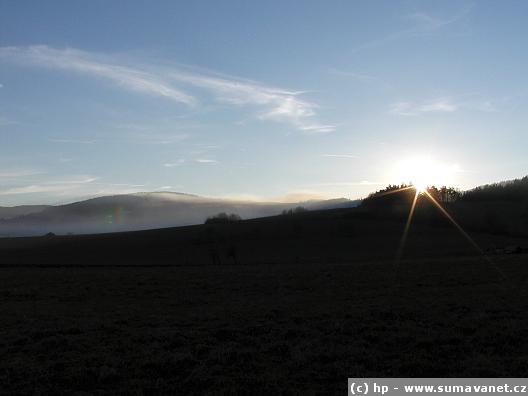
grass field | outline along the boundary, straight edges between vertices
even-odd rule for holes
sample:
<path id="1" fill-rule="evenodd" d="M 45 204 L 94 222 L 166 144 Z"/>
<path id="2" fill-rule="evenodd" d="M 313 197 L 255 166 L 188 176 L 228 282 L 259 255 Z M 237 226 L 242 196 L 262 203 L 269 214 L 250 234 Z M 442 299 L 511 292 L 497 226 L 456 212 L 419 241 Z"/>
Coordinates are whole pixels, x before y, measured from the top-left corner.
<path id="1" fill-rule="evenodd" d="M 0 372 L 1 394 L 82 395 L 146 395 L 169 394 L 222 395 L 310 395 L 345 394 L 347 377 L 414 377 L 419 376 L 528 377 L 528 254 L 492 256 L 493 265 L 472 253 L 464 240 L 451 229 L 416 226 L 411 232 L 404 260 L 396 265 L 393 259 L 402 225 L 355 219 L 330 222 L 312 214 L 296 226 L 276 225 L 285 219 L 256 221 L 215 228 L 199 227 L 112 236 L 61 238 L 2 241 L 0 302 Z M 512 242 L 509 238 L 485 235 L 474 235 L 482 246 Z M 164 253 L 141 256 L 142 246 L 138 240 Z M 222 263 L 213 265 L 210 255 L 213 248 L 218 250 Z M 224 253 L 235 244 L 237 260 Z M 95 251 L 79 250 L 75 260 L 72 250 L 92 247 Z M 507 277 L 502 280 L 497 268 Z"/>

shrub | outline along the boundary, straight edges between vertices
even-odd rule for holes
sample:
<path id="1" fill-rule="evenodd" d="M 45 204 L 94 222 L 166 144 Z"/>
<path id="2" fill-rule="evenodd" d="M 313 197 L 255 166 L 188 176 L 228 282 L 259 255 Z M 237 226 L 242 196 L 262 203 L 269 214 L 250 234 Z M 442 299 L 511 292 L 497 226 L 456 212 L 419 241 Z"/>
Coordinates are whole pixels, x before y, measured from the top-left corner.
<path id="1" fill-rule="evenodd" d="M 241 221 L 242 219 L 239 215 L 234 213 L 228 214 L 224 212 L 222 212 L 212 216 L 208 217 L 205 222 L 205 224 L 214 224 L 231 223 Z"/>
<path id="2" fill-rule="evenodd" d="M 286 210 L 286 209 L 282 211 L 282 215 L 290 215 L 302 213 L 307 211 L 307 209 L 301 206 L 294 207 L 296 208 Z"/>

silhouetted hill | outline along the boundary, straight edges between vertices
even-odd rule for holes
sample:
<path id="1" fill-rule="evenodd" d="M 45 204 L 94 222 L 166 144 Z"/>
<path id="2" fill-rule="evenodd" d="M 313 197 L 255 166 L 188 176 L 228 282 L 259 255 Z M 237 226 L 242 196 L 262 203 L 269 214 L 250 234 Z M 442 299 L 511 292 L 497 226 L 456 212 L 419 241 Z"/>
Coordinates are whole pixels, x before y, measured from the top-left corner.
<path id="1" fill-rule="evenodd" d="M 22 215 L 16 216 L 0 221 L 0 236 L 41 235 L 50 232 L 57 234 L 73 233 L 78 234 L 127 231 L 180 226 L 203 223 L 208 217 L 223 212 L 236 213 L 244 219 L 275 215 L 286 209 L 302 206 L 308 209 L 324 209 L 353 206 L 357 205 L 357 201 L 351 201 L 347 199 L 337 199 L 325 201 L 312 201 L 292 203 L 261 202 L 208 198 L 187 194 L 167 192 L 154 192 L 100 197 L 65 205 L 45 207 L 37 212 L 22 212 Z"/>
<path id="2" fill-rule="evenodd" d="M 528 176 L 522 177 L 524 178 L 506 181 L 480 186 L 467 191 L 462 195 L 460 200 L 466 202 L 488 202 L 492 201 L 497 202 L 521 202 L 527 205 L 528 201 Z"/>
<path id="3" fill-rule="evenodd" d="M 471 229 L 494 233 L 524 236 L 528 236 L 528 177 L 494 184 L 482 186 L 465 192 L 453 206 L 453 213 L 464 224 Z"/>
<path id="4" fill-rule="evenodd" d="M 528 176 L 524 178 L 501 182 L 482 186 L 462 192 L 452 188 L 444 187 L 437 188 L 433 186 L 428 189 L 429 194 L 447 210 L 460 225 L 467 229 L 476 231 L 517 236 L 528 236 Z M 361 203 L 361 210 L 365 216 L 373 218 L 386 217 L 402 219 L 407 217 L 416 191 L 410 186 L 402 185 L 400 186 L 391 186 L 372 194 Z M 414 221 L 437 225 L 450 223 L 426 195 L 421 194 L 418 198 Z"/>

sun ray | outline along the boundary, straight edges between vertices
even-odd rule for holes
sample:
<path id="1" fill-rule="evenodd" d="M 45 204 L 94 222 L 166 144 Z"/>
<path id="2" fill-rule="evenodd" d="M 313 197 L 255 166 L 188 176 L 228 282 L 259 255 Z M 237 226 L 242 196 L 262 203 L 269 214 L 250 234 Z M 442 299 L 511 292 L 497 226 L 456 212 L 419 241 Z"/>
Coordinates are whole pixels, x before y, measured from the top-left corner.
<path id="1" fill-rule="evenodd" d="M 418 198 L 421 192 L 417 188 L 413 199 L 407 220 L 402 237 L 400 241 L 396 257 L 395 265 L 399 264 L 403 253 L 403 251 L 407 238 L 410 227 L 415 210 Z"/>
<path id="2" fill-rule="evenodd" d="M 386 191 L 381 193 L 376 193 L 376 197 L 379 197 L 388 195 L 400 192 L 409 190 L 411 189 L 415 189 L 415 187 L 411 185 L 412 186 L 410 186 L 399 188 L 395 190 Z"/>
<path id="3" fill-rule="evenodd" d="M 503 280 L 507 279 L 505 275 L 501 269 L 496 265 L 490 257 L 485 254 L 485 253 L 475 241 L 471 237 L 454 219 L 445 209 L 428 191 L 424 191 L 424 195 L 428 197 L 433 203 L 444 215 L 455 227 L 462 235 L 482 256 L 495 270 L 499 273 Z"/>

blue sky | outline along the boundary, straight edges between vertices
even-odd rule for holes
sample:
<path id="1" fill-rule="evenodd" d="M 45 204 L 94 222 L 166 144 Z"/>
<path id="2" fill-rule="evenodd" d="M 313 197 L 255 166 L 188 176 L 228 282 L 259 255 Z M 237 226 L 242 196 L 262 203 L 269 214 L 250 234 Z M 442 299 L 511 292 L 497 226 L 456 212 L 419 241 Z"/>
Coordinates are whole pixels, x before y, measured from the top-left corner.
<path id="1" fill-rule="evenodd" d="M 211 2 L 90 1 L 16 2 L 1 1 L 0 12 L 0 205 L 65 202 L 98 195 L 147 191 L 180 191 L 208 196 L 265 199 L 303 199 L 311 197 L 362 197 L 390 182 L 407 181 L 413 168 L 420 168 L 426 157 L 426 177 L 436 169 L 449 183 L 463 189 L 490 182 L 520 177 L 528 173 L 527 92 L 526 18 L 528 3 L 515 1 L 445 2 L 408 1 L 364 2 L 343 1 Z"/>

